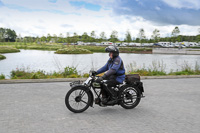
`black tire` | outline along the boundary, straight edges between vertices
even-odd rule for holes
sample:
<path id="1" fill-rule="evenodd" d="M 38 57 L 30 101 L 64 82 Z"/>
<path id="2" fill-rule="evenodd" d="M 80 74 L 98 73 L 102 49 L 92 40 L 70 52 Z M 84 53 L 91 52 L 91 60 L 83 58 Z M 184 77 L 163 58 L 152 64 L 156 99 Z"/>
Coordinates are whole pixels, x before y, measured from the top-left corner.
<path id="1" fill-rule="evenodd" d="M 75 87 L 68 91 L 67 95 L 66 93 L 65 101 L 66 107 L 71 111 L 75 113 L 80 113 L 85 111 L 86 110 L 87 110 L 91 103 L 92 97 L 90 93 L 83 87 L 82 87 L 78 86 L 80 87 Z M 72 108 L 71 101 L 72 103 L 74 99 L 74 101 L 74 102 L 78 107 L 80 103 L 81 106 L 82 103 L 86 105 L 81 109 L 75 109 L 73 106 Z M 85 96 L 86 94 L 88 99 L 87 100 L 83 102 L 82 97 Z M 72 95 L 74 92 L 75 94 L 74 98 L 73 97 Z M 80 95 L 81 93 L 85 95 L 82 96 Z M 76 93 L 79 94 L 76 97 Z M 72 96 L 72 102 L 70 99 Z M 81 91 L 78 93 L 77 92 L 77 91 Z M 75 100 L 80 99 L 77 101 Z"/>
<path id="2" fill-rule="evenodd" d="M 127 85 L 123 86 L 120 90 L 119 97 L 121 98 L 120 103 L 121 106 L 126 109 L 132 109 L 136 107 L 139 103 L 141 99 L 141 94 L 140 90 L 136 87 L 131 85 Z M 128 102 L 125 101 L 126 99 L 129 100 L 133 101 L 132 102 L 131 101 L 129 105 Z M 131 93 L 135 93 L 133 94 L 129 94 L 129 91 L 132 90 Z"/>

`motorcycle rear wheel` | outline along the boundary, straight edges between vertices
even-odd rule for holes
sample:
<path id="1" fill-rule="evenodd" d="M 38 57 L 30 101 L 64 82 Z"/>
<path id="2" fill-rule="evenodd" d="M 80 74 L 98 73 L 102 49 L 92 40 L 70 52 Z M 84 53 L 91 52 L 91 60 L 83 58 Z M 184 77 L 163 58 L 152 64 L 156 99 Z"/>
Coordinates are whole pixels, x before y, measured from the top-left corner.
<path id="1" fill-rule="evenodd" d="M 128 109 L 132 109 L 136 107 L 140 102 L 141 98 L 141 94 L 140 90 L 136 87 L 129 85 L 125 85 L 120 91 L 119 96 L 121 99 L 120 104 L 123 108 Z"/>
<path id="2" fill-rule="evenodd" d="M 68 91 L 67 95 L 66 93 L 65 101 L 66 107 L 71 111 L 75 113 L 79 113 L 83 112 L 88 109 L 88 108 L 90 105 L 92 98 L 91 100 L 91 95 L 85 88 L 81 87 L 75 87 Z"/>

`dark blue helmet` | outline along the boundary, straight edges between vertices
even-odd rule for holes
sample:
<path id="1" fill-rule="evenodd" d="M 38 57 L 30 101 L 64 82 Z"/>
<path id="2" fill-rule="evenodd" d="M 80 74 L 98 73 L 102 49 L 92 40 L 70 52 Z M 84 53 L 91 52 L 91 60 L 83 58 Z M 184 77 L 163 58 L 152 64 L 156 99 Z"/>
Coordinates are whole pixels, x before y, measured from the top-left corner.
<path id="1" fill-rule="evenodd" d="M 119 55 L 119 49 L 115 46 L 109 46 L 105 48 L 105 52 L 110 52 L 108 53 L 112 52 L 114 57 L 120 56 Z"/>

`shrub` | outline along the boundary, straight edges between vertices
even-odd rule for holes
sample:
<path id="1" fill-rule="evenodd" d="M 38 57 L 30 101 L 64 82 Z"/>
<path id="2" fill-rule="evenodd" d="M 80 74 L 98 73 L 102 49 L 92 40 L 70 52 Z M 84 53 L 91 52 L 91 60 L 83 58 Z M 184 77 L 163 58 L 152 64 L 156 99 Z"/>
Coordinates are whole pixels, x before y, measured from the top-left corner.
<path id="1" fill-rule="evenodd" d="M 37 73 L 33 73 L 31 77 L 31 79 L 39 79 L 39 75 Z"/>
<path id="2" fill-rule="evenodd" d="M 85 78 L 88 78 L 90 76 L 88 75 L 90 74 L 87 73 L 83 74 L 84 79 Z"/>
<path id="3" fill-rule="evenodd" d="M 0 80 L 1 80 L 5 79 L 5 75 L 3 74 L 0 75 Z"/>
<path id="4" fill-rule="evenodd" d="M 72 75 L 67 76 L 67 78 L 80 78 L 80 76 L 76 74 L 72 74 Z"/>
<path id="5" fill-rule="evenodd" d="M 129 71 L 127 72 L 130 74 L 134 74 L 136 73 L 141 75 L 142 76 L 156 76 L 167 75 L 167 73 L 165 71 L 166 66 L 163 62 L 157 61 L 153 61 L 152 64 L 153 65 L 151 65 L 146 69 L 144 65 L 143 68 L 137 68 L 137 66 L 135 62 L 129 64 L 127 67 Z"/>
<path id="6" fill-rule="evenodd" d="M 72 67 L 66 66 L 68 67 L 64 68 L 64 72 L 63 73 L 64 77 L 66 77 L 73 74 L 79 75 L 78 74 L 76 67 Z"/>

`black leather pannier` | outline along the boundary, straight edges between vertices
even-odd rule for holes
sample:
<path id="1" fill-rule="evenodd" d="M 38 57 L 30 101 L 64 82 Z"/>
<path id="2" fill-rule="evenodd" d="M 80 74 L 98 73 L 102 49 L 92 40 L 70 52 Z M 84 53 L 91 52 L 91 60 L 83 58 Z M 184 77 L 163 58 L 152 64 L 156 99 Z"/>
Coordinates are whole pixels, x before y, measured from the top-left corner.
<path id="1" fill-rule="evenodd" d="M 139 74 L 129 74 L 125 76 L 125 82 L 128 84 L 132 84 L 136 82 L 139 82 L 140 81 L 140 77 Z"/>
<path id="2" fill-rule="evenodd" d="M 129 84 L 137 86 L 139 88 L 141 92 L 144 92 L 143 84 L 140 80 L 140 78 L 139 74 L 128 74 L 127 76 L 126 74 L 125 80 L 126 84 Z"/>

